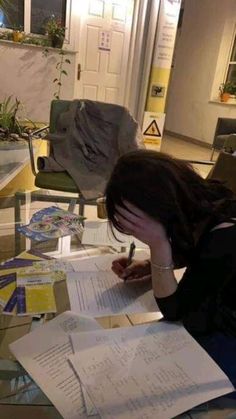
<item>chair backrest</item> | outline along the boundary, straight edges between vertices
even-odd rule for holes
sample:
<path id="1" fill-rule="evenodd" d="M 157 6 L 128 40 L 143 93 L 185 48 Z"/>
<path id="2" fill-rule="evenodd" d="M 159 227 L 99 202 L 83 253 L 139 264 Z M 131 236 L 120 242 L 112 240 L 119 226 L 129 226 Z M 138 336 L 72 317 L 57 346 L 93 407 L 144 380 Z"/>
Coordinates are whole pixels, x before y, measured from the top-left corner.
<path id="1" fill-rule="evenodd" d="M 68 111 L 70 106 L 71 102 L 70 100 L 54 100 L 51 102 L 50 115 L 50 125 L 49 129 L 50 133 L 54 133 L 56 130 L 56 124 L 57 120 L 61 113 Z"/>
<path id="2" fill-rule="evenodd" d="M 224 150 L 229 153 L 232 153 L 236 151 L 236 133 L 234 134 L 232 134 L 228 136 L 224 143 Z"/>
<path id="3" fill-rule="evenodd" d="M 236 156 L 233 155 L 228 153 L 222 152 L 220 152 L 220 153 L 217 160 L 215 164 L 211 170 L 207 178 L 216 179 L 224 182 L 226 186 L 233 190 L 233 191 L 236 195 Z"/>
<path id="4" fill-rule="evenodd" d="M 218 118 L 214 136 L 213 145 L 215 140 L 218 135 L 224 135 L 236 133 L 236 118 L 220 118 L 222 117 Z"/>

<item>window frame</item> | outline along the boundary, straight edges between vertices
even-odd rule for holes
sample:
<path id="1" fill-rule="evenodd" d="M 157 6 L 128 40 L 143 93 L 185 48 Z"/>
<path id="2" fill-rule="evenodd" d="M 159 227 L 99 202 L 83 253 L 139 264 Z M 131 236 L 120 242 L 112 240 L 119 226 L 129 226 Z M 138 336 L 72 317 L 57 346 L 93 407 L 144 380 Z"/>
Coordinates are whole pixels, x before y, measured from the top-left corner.
<path id="1" fill-rule="evenodd" d="M 230 97 L 229 102 L 221 102 L 219 96 L 219 88 L 226 80 L 229 62 L 231 57 L 233 45 L 236 34 L 236 22 L 235 18 L 231 18 L 226 20 L 222 29 L 221 37 L 221 41 L 220 41 L 217 60 L 215 68 L 215 71 L 212 82 L 210 97 L 208 103 L 219 103 L 223 106 L 236 106 L 236 101 L 234 97 Z"/>
<path id="2" fill-rule="evenodd" d="M 67 47 L 72 48 L 72 43 L 71 28 L 71 24 L 72 16 L 71 18 L 72 5 L 72 1 L 74 0 L 67 0 L 66 3 L 66 12 L 65 25 L 66 29 L 65 34 L 65 39 L 64 43 Z M 24 0 L 24 32 L 29 35 L 37 37 L 46 37 L 46 35 L 36 34 L 31 32 L 31 0 Z M 5 31 L 10 29 L 3 28 L 0 28 L 0 31 Z"/>
<path id="3" fill-rule="evenodd" d="M 232 52 L 233 52 L 235 46 L 236 48 L 236 23 L 235 25 L 234 32 L 232 38 L 229 54 L 226 67 L 225 72 L 224 82 L 232 81 L 232 80 L 228 78 L 229 70 L 231 64 L 232 66 L 232 64 L 236 66 L 236 59 L 235 61 L 231 61 Z"/>

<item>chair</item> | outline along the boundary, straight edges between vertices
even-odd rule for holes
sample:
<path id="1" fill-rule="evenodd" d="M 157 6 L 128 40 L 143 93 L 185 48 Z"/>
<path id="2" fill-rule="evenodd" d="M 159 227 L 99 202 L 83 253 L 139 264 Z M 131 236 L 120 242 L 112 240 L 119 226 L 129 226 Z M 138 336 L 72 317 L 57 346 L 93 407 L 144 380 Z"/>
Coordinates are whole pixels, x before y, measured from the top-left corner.
<path id="1" fill-rule="evenodd" d="M 226 186 L 230 188 L 234 193 L 236 196 L 236 157 L 232 154 L 224 152 L 220 152 L 220 153 L 217 159 L 208 176 L 208 178 L 213 179 L 219 180 L 224 182 Z"/>
<path id="2" fill-rule="evenodd" d="M 50 134 L 56 133 L 57 125 L 59 119 L 64 117 L 71 107 L 72 101 L 66 100 L 53 100 L 51 103 L 49 127 L 47 126 L 31 134 L 29 141 L 29 150 L 31 166 L 32 171 L 35 176 L 35 186 L 40 189 L 31 193 L 31 199 L 37 201 L 42 201 L 62 203 L 67 202 L 69 203 L 69 211 L 74 211 L 75 205 L 79 204 L 79 215 L 84 215 L 84 209 L 85 205 L 97 205 L 97 198 L 101 195 L 95 195 L 91 197 L 87 198 L 84 197 L 77 185 L 67 171 L 49 171 L 45 172 L 41 171 L 36 172 L 32 140 L 35 137 L 39 137 L 47 140 L 47 136 L 48 128 Z M 25 203 L 25 194 L 21 192 L 17 192 L 15 198 L 15 219 L 16 223 L 20 221 L 20 211 L 21 203 Z M 51 196 L 46 194 L 42 190 L 50 190 L 76 194 L 78 196 L 72 199 L 68 196 L 56 195 Z M 18 255 L 20 244 L 20 239 L 19 234 L 16 230 L 16 247 L 15 251 Z M 137 126 L 137 123 L 130 117 L 132 120 L 130 131 L 130 136 L 134 133 Z M 49 144 L 49 156 L 53 154 L 53 139 Z M 111 108 L 116 106 L 116 105 L 105 104 L 108 113 Z M 127 117 L 123 122 L 125 129 L 127 128 L 126 124 L 129 117 Z M 117 106 L 119 114 L 121 114 L 122 107 Z M 63 252 L 68 254 L 68 245 Z M 122 122 L 120 122 L 119 129 L 122 130 Z M 125 134 L 129 136 L 129 132 L 124 130 Z M 121 153 L 122 154 L 126 151 L 123 149 Z"/>
<path id="3" fill-rule="evenodd" d="M 214 151 L 217 149 L 218 150 L 224 148 L 225 141 L 228 139 L 229 135 L 234 134 L 236 134 L 236 119 L 234 118 L 218 118 L 213 141 L 212 146 L 212 151 L 211 158 L 209 159 L 213 160 Z"/>
<path id="4" fill-rule="evenodd" d="M 51 133 L 55 132 L 56 128 L 56 122 L 60 114 L 67 111 L 69 108 L 71 101 L 67 100 L 55 100 L 51 102 L 50 117 L 50 124 L 32 134 L 29 141 L 29 148 L 31 167 L 32 171 L 35 176 L 35 186 L 42 189 L 65 192 L 68 193 L 73 193 L 78 195 L 77 199 L 72 203 L 71 199 L 66 198 L 70 203 L 70 211 L 73 211 L 76 204 L 80 205 L 79 206 L 79 215 L 84 215 L 84 208 L 86 204 L 92 205 L 96 205 L 97 196 L 93 196 L 95 197 L 90 199 L 85 199 L 81 194 L 77 186 L 71 176 L 66 171 L 58 172 L 46 172 L 36 171 L 35 164 L 33 149 L 32 140 L 35 136 L 39 136 L 44 139 L 48 139 L 45 135 L 45 131 Z M 53 198 L 54 202 L 66 202 L 61 200 L 61 196 L 55 196 L 54 194 Z M 40 191 L 36 191 L 35 195 L 39 195 Z M 51 151 L 51 146 L 49 150 L 49 156 Z M 42 195 L 42 199 L 46 195 Z"/>

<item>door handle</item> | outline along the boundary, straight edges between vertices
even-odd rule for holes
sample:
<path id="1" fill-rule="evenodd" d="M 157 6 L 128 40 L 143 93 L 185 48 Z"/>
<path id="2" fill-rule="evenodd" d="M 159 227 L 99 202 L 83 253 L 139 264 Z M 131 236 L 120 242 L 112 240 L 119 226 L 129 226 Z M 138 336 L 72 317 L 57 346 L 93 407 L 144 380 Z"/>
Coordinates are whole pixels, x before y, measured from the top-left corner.
<path id="1" fill-rule="evenodd" d="M 77 67 L 77 80 L 80 80 L 81 72 L 81 64 L 79 63 Z"/>

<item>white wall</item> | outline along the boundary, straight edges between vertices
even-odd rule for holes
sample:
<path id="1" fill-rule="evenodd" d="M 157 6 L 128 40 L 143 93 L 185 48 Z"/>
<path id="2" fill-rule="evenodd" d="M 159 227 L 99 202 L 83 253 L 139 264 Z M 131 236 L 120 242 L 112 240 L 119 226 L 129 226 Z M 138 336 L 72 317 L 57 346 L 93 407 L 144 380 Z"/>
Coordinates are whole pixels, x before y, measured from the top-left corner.
<path id="1" fill-rule="evenodd" d="M 167 114 L 166 119 L 165 129 L 185 136 L 200 140 L 207 143 L 212 143 L 215 128 L 218 117 L 225 117 L 236 118 L 236 101 L 234 105 L 209 102 L 212 97 L 212 86 L 216 86 L 216 65 L 219 73 L 219 53 L 222 48 L 222 39 L 225 38 L 225 27 L 229 21 L 236 20 L 236 0 L 185 0 L 185 8 L 183 22 L 175 56 L 175 63 L 169 88 L 167 105 L 166 110 Z M 224 58 L 228 52 L 225 51 Z M 224 60 L 222 56 L 222 66 Z"/>
<path id="2" fill-rule="evenodd" d="M 58 50 L 49 49 L 49 53 L 47 57 L 42 56 L 43 48 L 39 47 L 22 45 L 11 42 L 0 42 L 0 101 L 12 94 L 13 98 L 17 97 L 23 103 L 27 117 L 35 121 L 48 122 L 49 117 L 50 103 L 53 98 L 53 93 L 57 90 L 53 81 L 58 75 L 56 68 L 56 64 L 59 59 Z M 66 57 L 72 62 L 64 66 L 69 76 L 63 76 L 63 83 L 61 91 L 61 99 L 73 99 L 75 72 L 75 53 L 69 53 Z"/>

